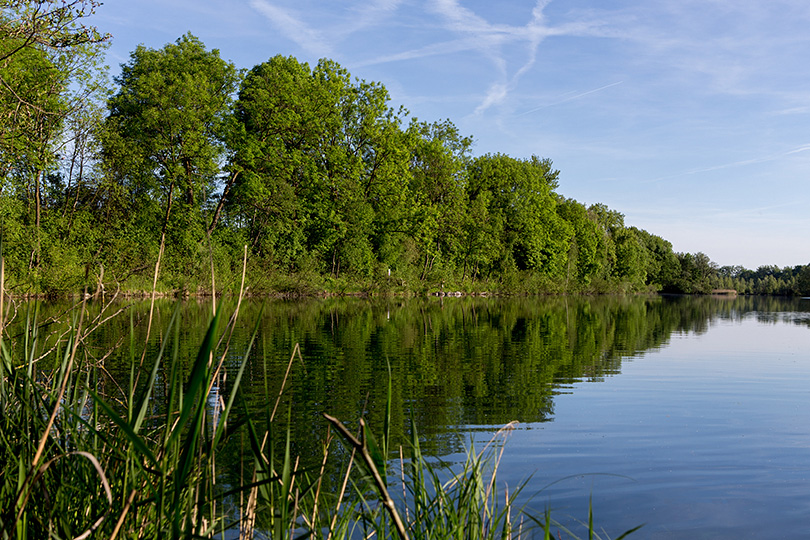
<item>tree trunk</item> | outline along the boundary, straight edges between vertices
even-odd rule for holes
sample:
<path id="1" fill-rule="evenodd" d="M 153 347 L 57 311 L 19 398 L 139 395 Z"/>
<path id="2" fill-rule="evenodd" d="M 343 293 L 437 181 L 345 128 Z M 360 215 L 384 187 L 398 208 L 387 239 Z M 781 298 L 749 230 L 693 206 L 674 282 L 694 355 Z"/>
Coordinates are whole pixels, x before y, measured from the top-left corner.
<path id="1" fill-rule="evenodd" d="M 41 220 L 41 181 L 42 173 L 41 171 L 37 171 L 35 179 L 35 234 L 36 238 L 35 257 L 35 267 L 39 268 L 41 261 L 41 234 L 40 230 Z"/>
<path id="2" fill-rule="evenodd" d="M 425 256 L 425 262 L 423 266 L 423 270 L 420 277 L 420 281 L 422 281 L 425 279 L 427 271 L 429 259 L 429 255 L 426 251 Z"/>
<path id="3" fill-rule="evenodd" d="M 210 236 L 217 224 L 227 196 L 229 193 L 240 171 L 237 171 L 232 174 L 224 189 L 214 213 L 211 223 L 207 230 L 207 235 Z"/>
<path id="4" fill-rule="evenodd" d="M 160 249 L 161 253 L 165 245 L 165 239 L 169 221 L 171 208 L 173 203 L 173 192 L 175 184 L 171 182 L 169 191 L 168 195 L 167 206 L 161 233 Z"/>

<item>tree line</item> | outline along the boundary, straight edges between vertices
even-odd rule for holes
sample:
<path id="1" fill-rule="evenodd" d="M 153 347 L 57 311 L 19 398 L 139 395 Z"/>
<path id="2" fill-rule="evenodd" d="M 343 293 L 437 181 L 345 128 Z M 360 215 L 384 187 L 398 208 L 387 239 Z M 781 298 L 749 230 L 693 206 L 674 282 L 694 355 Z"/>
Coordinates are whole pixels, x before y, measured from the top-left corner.
<path id="1" fill-rule="evenodd" d="M 548 158 L 490 154 L 473 156 L 471 137 L 462 135 L 450 120 L 424 122 L 393 106 L 383 84 L 359 80 L 334 61 L 323 59 L 313 67 L 292 57 L 275 56 L 249 69 L 239 69 L 190 33 L 158 49 L 138 46 L 110 84 L 101 61 L 110 37 L 81 23 L 99 4 L 89 0 L 5 0 L 0 18 L 0 229 L 8 289 L 19 294 L 62 294 L 107 286 L 131 291 L 150 290 L 157 271 L 159 288 L 168 291 L 209 291 L 216 275 L 221 289 L 236 288 L 246 251 L 249 286 L 256 292 L 296 293 L 460 290 L 525 293 L 585 293 L 653 291 L 703 293 L 722 287 L 752 293 L 801 293 L 810 289 L 810 269 L 799 267 L 759 276 L 760 271 L 719 268 L 705 255 L 676 253 L 665 239 L 624 223 L 624 215 L 601 204 L 586 205 L 558 194 L 559 174 Z"/>

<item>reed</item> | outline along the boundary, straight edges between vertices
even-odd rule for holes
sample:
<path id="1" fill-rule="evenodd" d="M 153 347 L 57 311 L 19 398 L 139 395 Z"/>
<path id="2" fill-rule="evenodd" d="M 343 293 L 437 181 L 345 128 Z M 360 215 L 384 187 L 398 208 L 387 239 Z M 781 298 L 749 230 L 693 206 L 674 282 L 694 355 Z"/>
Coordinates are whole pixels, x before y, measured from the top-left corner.
<path id="1" fill-rule="evenodd" d="M 567 538 L 577 539 L 577 535 L 551 518 L 549 509 L 541 516 L 531 515 L 517 501 L 528 484 L 528 479 L 511 490 L 506 485 L 500 486 L 497 479 L 498 471 L 505 449 L 505 440 L 518 423 L 512 422 L 501 428 L 479 452 L 471 442 L 464 463 L 454 467 L 448 467 L 422 454 L 415 424 L 411 419 L 409 449 L 399 448 L 399 476 L 392 473 L 389 460 L 391 393 L 390 380 L 383 429 L 378 442 L 367 424 L 361 419 L 359 423 L 359 433 L 356 437 L 336 418 L 323 414 L 352 450 L 352 461 L 356 460 L 359 474 L 354 477 L 355 514 L 350 520 L 358 531 L 350 537 L 389 538 L 403 540 L 505 540 L 538 537 L 538 531 L 544 540 L 553 540 L 552 529 L 556 530 L 558 539 L 565 533 Z M 589 540 L 606 540 L 610 538 L 603 530 L 601 537 L 595 529 L 592 507 L 590 506 L 587 527 Z M 401 494 L 398 498 L 389 483 L 398 480 Z M 616 540 L 622 540 L 640 528 L 636 527 L 620 535 Z"/>
<path id="2" fill-rule="evenodd" d="M 144 389 L 135 386 L 141 363 L 132 347 L 129 354 L 133 374 L 126 397 L 113 401 L 96 389 L 102 373 L 95 358 L 81 345 L 103 320 L 99 318 L 84 326 L 85 305 L 77 305 L 68 334 L 54 344 L 41 342 L 35 313 L 29 313 L 24 335 L 10 344 L 8 338 L 0 344 L 0 404 L 4 412 L 0 421 L 0 462 L 7 464 L 0 473 L 0 538 L 165 538 L 210 537 L 226 528 L 226 516 L 216 508 L 224 496 L 216 481 L 216 452 L 240 422 L 227 423 L 253 340 L 248 347 L 235 381 L 231 382 L 232 397 L 213 423 L 207 400 L 216 370 L 213 361 L 220 316 L 215 314 L 188 375 L 181 377 L 177 355 L 178 310 L 174 314 L 165 333 L 175 335 L 173 350 L 167 350 L 167 339 L 153 360 Z M 155 418 L 152 398 L 158 385 L 158 374 L 168 372 L 168 394 L 163 414 Z"/>
<path id="3" fill-rule="evenodd" d="M 293 454 L 290 425 L 291 402 L 285 399 L 286 380 L 295 364 L 305 360 L 297 345 L 290 358 L 280 393 L 267 396 L 263 412 L 249 411 L 238 390 L 259 334 L 258 320 L 244 349 L 237 351 L 240 361 L 222 399 L 212 400 L 222 383 L 224 358 L 231 352 L 230 337 L 239 309 L 226 322 L 221 307 L 212 314 L 210 325 L 189 368 L 177 348 L 183 321 L 178 307 L 162 332 L 161 347 L 146 360 L 131 323 L 129 347 L 121 343 L 101 355 L 88 349 L 87 337 L 123 310 L 108 303 L 93 317 L 82 301 L 67 316 L 67 330 L 44 336 L 36 309 L 26 310 L 24 331 L 0 340 L 0 481 L 0 539 L 79 538 L 269 538 L 282 539 L 319 538 L 339 540 L 364 537 L 411 539 L 500 539 L 530 537 L 540 529 L 546 539 L 562 529 L 548 515 L 528 516 L 516 502 L 526 484 L 511 489 L 498 485 L 497 472 L 511 424 L 503 429 L 479 452 L 471 445 L 465 463 L 450 469 L 423 455 L 414 422 L 408 447 L 391 449 L 391 382 L 383 425 L 376 435 L 362 418 L 355 434 L 335 417 L 325 416 L 331 431 L 323 442 L 320 463 L 306 466 Z M 103 360 L 112 354 L 125 355 L 130 367 L 130 381 L 118 390 L 106 390 Z M 218 458 L 227 446 L 243 442 L 241 479 L 225 484 L 218 468 Z M 323 488 L 328 462 L 340 469 L 340 488 L 336 494 Z M 157 393 L 165 401 L 156 406 Z"/>

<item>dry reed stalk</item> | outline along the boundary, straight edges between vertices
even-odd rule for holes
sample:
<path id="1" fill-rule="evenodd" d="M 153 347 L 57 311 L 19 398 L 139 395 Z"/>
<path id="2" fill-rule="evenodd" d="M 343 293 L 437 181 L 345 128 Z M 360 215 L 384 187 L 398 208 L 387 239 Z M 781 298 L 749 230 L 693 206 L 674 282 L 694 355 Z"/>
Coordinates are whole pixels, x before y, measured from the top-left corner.
<path id="1" fill-rule="evenodd" d="M 494 444 L 497 438 L 502 437 L 505 439 L 515 428 L 519 422 L 517 421 L 512 421 L 499 429 L 487 443 L 482 451 L 483 454 L 490 446 Z M 503 455 L 505 447 L 501 445 L 494 467 L 494 471 L 497 471 Z M 496 476 L 494 472 L 493 473 L 486 492 L 486 496 L 488 499 L 493 489 Z"/>
<path id="2" fill-rule="evenodd" d="M 299 343 L 296 343 L 292 354 L 287 367 L 275 404 L 270 417 L 270 421 L 272 422 L 274 418 L 281 400 L 282 395 L 286 385 L 296 353 L 303 365 L 303 360 L 302 355 L 300 349 Z"/>
<path id="3" fill-rule="evenodd" d="M 208 388 L 208 392 L 210 392 L 213 382 L 219 374 L 224 364 L 229 348 L 230 343 L 244 296 L 244 285 L 246 273 L 247 253 L 247 244 L 244 247 L 242 275 L 241 276 L 240 291 L 237 302 L 236 308 L 228 323 L 230 327 L 227 335 L 227 339 L 225 342 L 225 346 L 215 369 Z M 225 333 L 224 331 L 216 347 L 220 348 L 225 338 Z M 213 355 L 213 349 L 211 354 Z"/>
<path id="4" fill-rule="evenodd" d="M 258 490 L 258 486 L 253 486 L 249 491 L 247 507 L 243 513 L 246 519 L 240 520 L 240 533 L 239 540 L 248 540 L 252 537 L 255 527 Z M 293 362 L 297 353 L 303 364 L 299 345 L 296 343 L 290 359 L 272 412 L 269 421 L 272 422 L 284 391 Z M 260 448 L 260 456 L 266 466 L 270 463 L 264 453 L 268 439 L 269 432 L 265 431 Z M 257 475 L 255 469 L 252 476 L 252 484 L 257 483 Z M 296 470 L 300 459 L 297 456 L 294 468 Z M 290 486 L 291 490 L 295 479 L 293 475 L 293 482 Z M 241 524 L 244 521 L 244 529 Z"/>
<path id="5" fill-rule="evenodd" d="M 121 528 L 128 513 L 137 494 L 137 490 L 133 489 L 130 493 L 121 514 L 118 519 L 109 540 L 115 540 Z"/>
<path id="6" fill-rule="evenodd" d="M 142 368 L 144 364 L 151 332 L 156 296 L 156 288 L 162 256 L 164 252 L 165 244 L 165 226 L 161 236 L 161 240 L 157 259 L 153 276 L 153 284 L 151 294 L 149 315 L 147 322 L 147 330 L 143 350 L 140 361 L 140 367 Z M 137 385 L 142 369 L 137 369 L 136 378 L 134 382 L 134 387 L 137 387 Z M 167 221 L 168 219 L 168 209 L 167 211 Z M 171 201 L 168 206 L 171 207 Z"/>
<path id="7" fill-rule="evenodd" d="M 258 486 L 254 485 L 250 490 L 248 497 L 247 507 L 242 514 L 243 519 L 240 520 L 240 529 L 239 540 L 250 540 L 253 536 L 255 525 L 258 494 Z M 254 469 L 251 483 L 256 484 L 257 480 L 257 475 Z"/>
<path id="8" fill-rule="evenodd" d="M 487 487 L 484 500 L 488 500 L 492 495 L 496 478 L 496 474 L 506 446 L 501 445 L 495 461 L 489 483 Z M 513 431 L 519 422 L 517 421 L 512 421 L 499 429 L 485 446 L 482 453 L 488 449 L 501 436 L 504 440 Z M 482 514 L 482 535 L 485 531 L 486 523 L 485 516 Z M 508 503 L 508 487 L 507 490 L 507 525 L 509 522 L 509 510 L 510 506 Z M 481 512 L 487 512 L 486 505 Z"/>
<path id="9" fill-rule="evenodd" d="M 4 333 L 5 329 L 4 322 L 4 298 L 5 294 L 4 285 L 4 274 L 5 270 L 4 263 L 4 257 L 0 253 L 0 344 L 2 341 L 2 337 Z"/>
<path id="10" fill-rule="evenodd" d="M 317 516 L 318 508 L 318 501 L 320 500 L 320 496 L 322 484 L 322 480 L 325 473 L 325 468 L 329 454 L 329 447 L 331 444 L 332 438 L 331 429 L 328 427 L 326 438 L 323 444 L 323 458 L 319 472 L 317 484 L 314 497 L 314 502 L 310 527 L 314 527 Z"/>
<path id="11" fill-rule="evenodd" d="M 367 442 L 364 435 L 362 436 L 363 440 L 361 441 L 354 437 L 340 421 L 325 413 L 321 413 L 341 434 L 350 445 L 359 452 L 373 478 L 375 485 L 379 492 L 383 504 L 390 516 L 401 540 L 409 540 L 408 534 L 400 516 L 392 499 L 369 451 Z M 366 428 L 364 419 L 360 419 L 361 433 L 365 433 Z"/>
<path id="12" fill-rule="evenodd" d="M 509 500 L 509 495 L 508 484 L 505 488 L 505 492 L 504 499 L 506 510 L 505 522 L 504 526 L 505 538 L 512 538 L 511 506 Z"/>
<path id="13" fill-rule="evenodd" d="M 330 533 L 334 530 L 342 502 L 346 492 L 355 457 L 356 449 L 352 446 L 352 450 L 347 468 L 337 499 L 337 503 L 329 526 Z"/>
<path id="14" fill-rule="evenodd" d="M 403 496 L 403 500 L 407 500 L 406 482 L 405 475 L 404 455 L 402 446 L 399 447 L 400 471 L 400 478 L 402 486 Z M 405 506 L 406 521 L 410 523 L 411 519 L 408 505 Z"/>
<path id="15" fill-rule="evenodd" d="M 79 319 L 79 324 L 76 332 L 67 366 L 64 372 L 64 376 L 55 403 L 54 408 L 50 416 L 45 429 L 40 439 L 39 444 L 31 465 L 31 472 L 35 469 L 42 455 L 49 434 L 59 410 L 63 398 L 66 390 L 69 377 L 68 376 L 72 368 L 79 342 L 81 341 L 82 324 L 83 324 L 86 301 L 83 299 Z"/>
<path id="16" fill-rule="evenodd" d="M 209 251 L 209 255 L 211 270 L 212 299 L 212 316 L 216 314 L 216 290 L 215 273 L 213 255 L 213 251 L 212 247 L 210 233 L 207 236 Z"/>
<path id="17" fill-rule="evenodd" d="M 294 528 L 294 525 L 298 517 L 299 505 L 299 493 L 298 489 L 294 489 L 296 475 L 294 472 L 291 476 L 291 479 L 288 494 L 288 499 L 290 496 L 290 494 L 294 492 L 295 494 L 292 500 L 293 504 L 293 513 L 290 522 Z M 297 471 L 300 463 L 300 456 L 296 456 L 295 462 L 293 467 L 293 471 Z M 291 534 L 294 531 L 290 530 Z"/>

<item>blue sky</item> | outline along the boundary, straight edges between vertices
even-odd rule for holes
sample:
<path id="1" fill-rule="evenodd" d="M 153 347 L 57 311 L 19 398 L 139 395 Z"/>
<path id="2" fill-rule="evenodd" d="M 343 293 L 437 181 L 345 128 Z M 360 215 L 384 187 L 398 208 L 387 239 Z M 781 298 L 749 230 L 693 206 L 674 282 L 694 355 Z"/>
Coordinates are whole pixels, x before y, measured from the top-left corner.
<path id="1" fill-rule="evenodd" d="M 189 31 L 241 68 L 249 68 L 277 54 L 290 55 L 314 65 L 320 58 L 332 58 L 358 78 L 385 84 L 395 106 L 404 105 L 414 117 L 427 121 L 451 119 L 463 134 L 474 137 L 474 155 L 499 152 L 521 159 L 536 155 L 551 159 L 560 173 L 559 193 L 587 204 L 603 203 L 625 215 L 625 222 L 666 238 L 678 252 L 703 252 L 720 265 L 738 264 L 754 269 L 761 265 L 791 266 L 810 262 L 810 5 L 803 0 L 107 0 L 91 21 L 114 37 L 107 59 L 114 76 L 138 44 L 159 48 Z"/>

